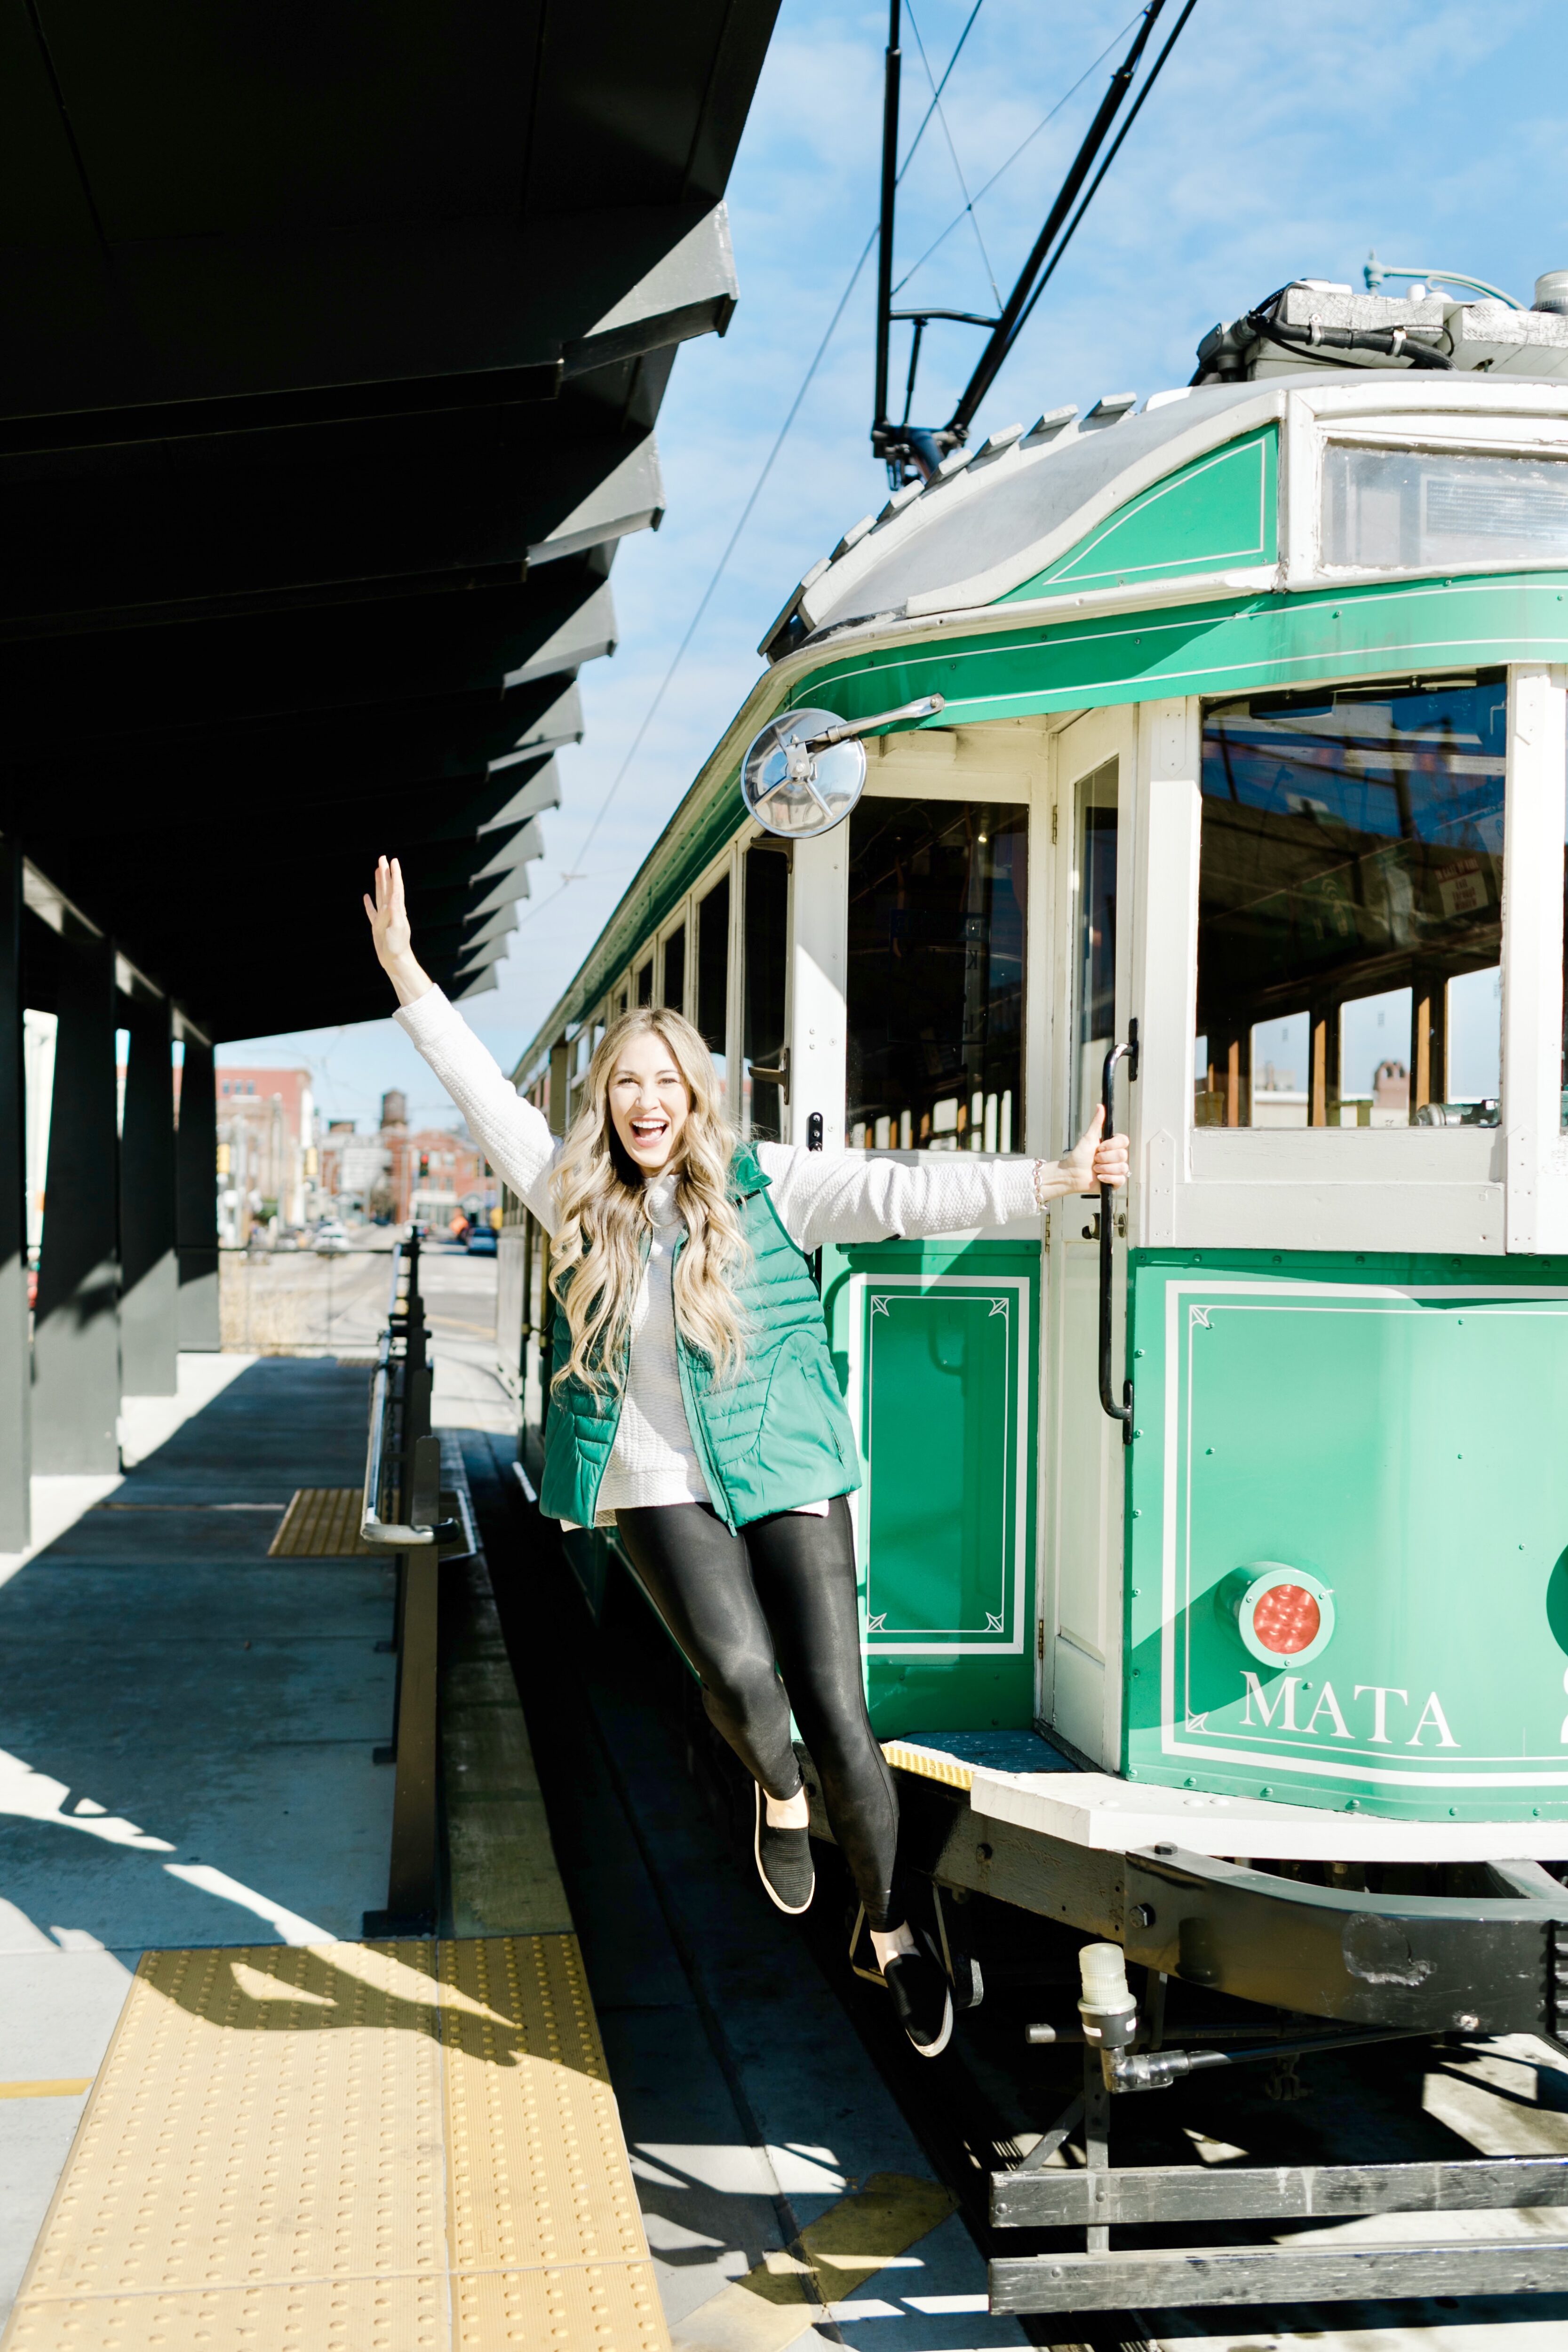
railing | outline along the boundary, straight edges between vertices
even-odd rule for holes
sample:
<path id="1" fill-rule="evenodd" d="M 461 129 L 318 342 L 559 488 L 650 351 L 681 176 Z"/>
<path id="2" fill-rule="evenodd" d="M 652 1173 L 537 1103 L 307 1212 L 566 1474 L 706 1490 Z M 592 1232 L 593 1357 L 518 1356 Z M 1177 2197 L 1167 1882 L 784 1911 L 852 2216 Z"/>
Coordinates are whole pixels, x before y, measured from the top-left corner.
<path id="1" fill-rule="evenodd" d="M 436 1933 L 440 1906 L 438 1801 L 438 1571 L 443 1559 L 468 1558 L 477 1546 L 463 1491 L 443 1492 L 440 1482 L 440 1442 L 431 1430 L 432 1369 L 419 1279 L 419 1242 L 416 1234 L 394 1250 L 387 1324 L 381 1336 L 372 1389 L 362 1524 L 363 1541 L 396 1552 L 397 1587 L 394 1644 L 397 1656 L 394 1738 L 376 1757 L 396 1768 L 387 1906 L 363 1915 L 363 1933 L 374 1938 L 425 1937 Z"/>
<path id="2" fill-rule="evenodd" d="M 399 1550 L 440 1544 L 458 1535 L 458 1527 L 439 1517 L 439 1444 L 430 1433 L 431 1368 L 423 1304 L 418 1286 L 418 1234 L 393 1249 L 387 1325 L 381 1335 L 373 1384 L 361 1534 L 364 1542 Z M 383 1518 L 394 1463 L 398 1468 L 399 1507 L 407 1509 L 407 1523 Z M 400 1423 L 400 1442 L 394 1447 L 393 1423 Z"/>

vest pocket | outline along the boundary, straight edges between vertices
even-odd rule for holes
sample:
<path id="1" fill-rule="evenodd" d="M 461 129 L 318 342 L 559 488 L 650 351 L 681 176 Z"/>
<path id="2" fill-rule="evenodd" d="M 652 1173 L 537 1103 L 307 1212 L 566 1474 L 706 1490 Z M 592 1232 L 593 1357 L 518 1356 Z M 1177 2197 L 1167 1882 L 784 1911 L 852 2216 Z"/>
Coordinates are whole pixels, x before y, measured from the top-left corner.
<path id="1" fill-rule="evenodd" d="M 813 1331 L 796 1331 L 785 1336 L 769 1360 L 767 1384 L 756 1436 L 735 1458 L 737 1466 L 757 1467 L 764 1480 L 795 1480 L 819 1464 L 825 1472 L 859 1467 L 845 1446 L 848 1433 L 845 1408 L 826 1349 Z"/>

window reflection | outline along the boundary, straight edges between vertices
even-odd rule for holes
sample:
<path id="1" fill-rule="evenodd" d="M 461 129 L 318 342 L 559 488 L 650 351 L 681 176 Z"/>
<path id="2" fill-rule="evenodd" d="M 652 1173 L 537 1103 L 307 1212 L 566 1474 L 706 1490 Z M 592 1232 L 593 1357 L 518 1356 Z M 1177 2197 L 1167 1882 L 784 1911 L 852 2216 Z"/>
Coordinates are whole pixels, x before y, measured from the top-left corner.
<path id="1" fill-rule="evenodd" d="M 862 800 L 850 820 L 848 947 L 848 1140 L 857 1148 L 1008 1152 L 1022 1147 L 1024 1129 L 1022 1076 L 1023 988 L 1027 882 L 1027 810 L 1022 806 L 876 797 Z"/>
<path id="2" fill-rule="evenodd" d="M 1258 698 L 1209 711 L 1205 729 L 1194 1116 L 1198 1125 L 1347 1127 L 1496 1125 L 1500 1088 L 1500 957 L 1506 684 L 1501 676 L 1468 682 Z"/>

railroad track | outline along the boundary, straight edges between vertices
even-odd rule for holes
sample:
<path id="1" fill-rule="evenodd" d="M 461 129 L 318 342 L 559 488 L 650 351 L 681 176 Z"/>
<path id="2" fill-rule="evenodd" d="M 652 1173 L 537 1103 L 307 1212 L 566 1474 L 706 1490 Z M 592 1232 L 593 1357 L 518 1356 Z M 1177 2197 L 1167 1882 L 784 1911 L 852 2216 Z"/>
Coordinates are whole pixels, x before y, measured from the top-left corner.
<path id="1" fill-rule="evenodd" d="M 1111 2158 L 1115 2165 L 1379 2162 L 1568 2152 L 1568 2062 L 1544 2043 L 1515 2036 L 1504 2042 L 1415 2041 L 1190 2078 L 1163 2092 L 1112 2102 Z M 987 1981 L 983 2006 L 962 2020 L 949 2052 L 936 2063 L 919 2059 L 898 2030 L 883 1990 L 852 1972 L 847 1957 L 853 1903 L 835 1851 L 822 1847 L 817 1899 L 798 1934 L 984 2255 L 1081 2250 L 1082 2232 L 993 2231 L 988 2214 L 990 2174 L 1018 2163 L 1082 2085 L 1081 2045 L 1027 2046 L 1025 2026 L 1046 2019 L 1070 2029 L 1076 2021 L 1079 1937 L 982 1896 L 967 1918 Z M 1316 2352 L 1489 2351 L 1514 2343 L 1523 2352 L 1568 2344 L 1568 2299 L 1512 2296 L 1198 2313 L 1118 2313 L 1019 2320 L 1029 2342 L 1095 2352 Z M 515 1663 L 522 1642 L 547 1657 L 561 1738 L 592 1738 L 587 1695 L 595 1641 L 626 1636 L 595 1633 L 557 1556 L 552 1567 L 534 1540 L 540 1523 L 499 1488 L 474 1479 L 477 1510 L 528 1536 L 527 1576 L 497 1586 Z M 741 1876 L 751 1871 L 750 1787 L 702 1715 L 697 1687 L 633 1620 L 645 1692 L 664 1716 L 664 1751 L 685 1759 L 708 1810 L 724 1827 Z M 1182 1987 L 1171 1989 L 1166 2040 L 1285 2034 L 1288 2021 Z M 1482 2216 L 1488 2234 L 1518 2233 L 1523 2252 L 1535 2223 L 1528 2212 Z M 1205 2232 L 1187 2224 L 1139 2234 L 1143 2243 L 1202 2243 Z M 551 1772 L 584 1769 L 535 1737 L 548 1801 Z M 635 1833 L 658 1871 L 660 1823 L 652 1816 L 634 1822 Z M 1350 2225 L 1359 2233 L 1410 2234 L 1409 2221 Z M 1214 2237 L 1245 2242 L 1249 2226 L 1227 2223 Z M 1249 2233 L 1265 2243 L 1279 2233 L 1264 2219 Z M 1443 2217 L 1416 2217 L 1416 2227 L 1441 2231 Z M 635 1814 L 646 1801 L 629 1788 L 622 1798 Z"/>
<path id="2" fill-rule="evenodd" d="M 1568 2152 L 1568 2061 L 1547 2044 L 1521 2035 L 1493 2041 L 1450 2036 L 1195 2075 L 1162 2092 L 1112 2102 L 1111 2160 L 1117 2165 L 1366 2163 Z M 993 2231 L 989 2217 L 990 2174 L 1016 2165 L 1082 2087 L 1081 2043 L 1028 2047 L 1024 2028 L 1044 2018 L 1069 2030 L 1076 2024 L 1078 1938 L 1017 1914 L 974 1922 L 977 1942 L 994 1950 L 984 2004 L 962 2021 L 942 2060 L 921 2061 L 894 2026 L 885 1995 L 845 1968 L 847 1880 L 829 1855 L 805 1934 L 986 2257 L 1082 2250 L 1082 2231 Z M 1020 2320 L 1031 2341 L 1066 2352 L 1367 2352 L 1371 2342 L 1448 2352 L 1568 2344 L 1568 2298 L 1493 2296 L 1202 2312 L 1118 2313 Z M 1284 2040 L 1312 2025 L 1172 1986 L 1166 2042 Z M 1266 2221 L 1203 2230 L 1185 2224 L 1127 2234 L 1142 2245 L 1273 2242 L 1284 2231 Z M 1361 2236 L 1440 2233 L 1443 2216 L 1402 2216 L 1348 2225 Z M 1527 2212 L 1480 2216 L 1486 2233 L 1519 2235 L 1523 2252 L 1538 2219 Z M 1005 1907 L 973 1898 L 994 1916 Z M 1082 2161 L 1069 2143 L 1064 2159 Z"/>

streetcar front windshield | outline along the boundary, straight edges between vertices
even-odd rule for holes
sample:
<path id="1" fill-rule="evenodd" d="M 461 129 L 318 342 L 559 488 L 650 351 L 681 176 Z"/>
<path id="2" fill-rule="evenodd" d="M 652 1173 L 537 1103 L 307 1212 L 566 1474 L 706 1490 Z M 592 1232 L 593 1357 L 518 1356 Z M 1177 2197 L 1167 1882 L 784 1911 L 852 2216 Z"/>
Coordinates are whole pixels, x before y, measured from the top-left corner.
<path id="1" fill-rule="evenodd" d="M 1205 719 L 1194 1118 L 1200 1127 L 1496 1126 L 1500 1119 L 1501 905 L 1507 688 L 1501 674 L 1479 679 L 1258 697 L 1211 708 Z"/>

